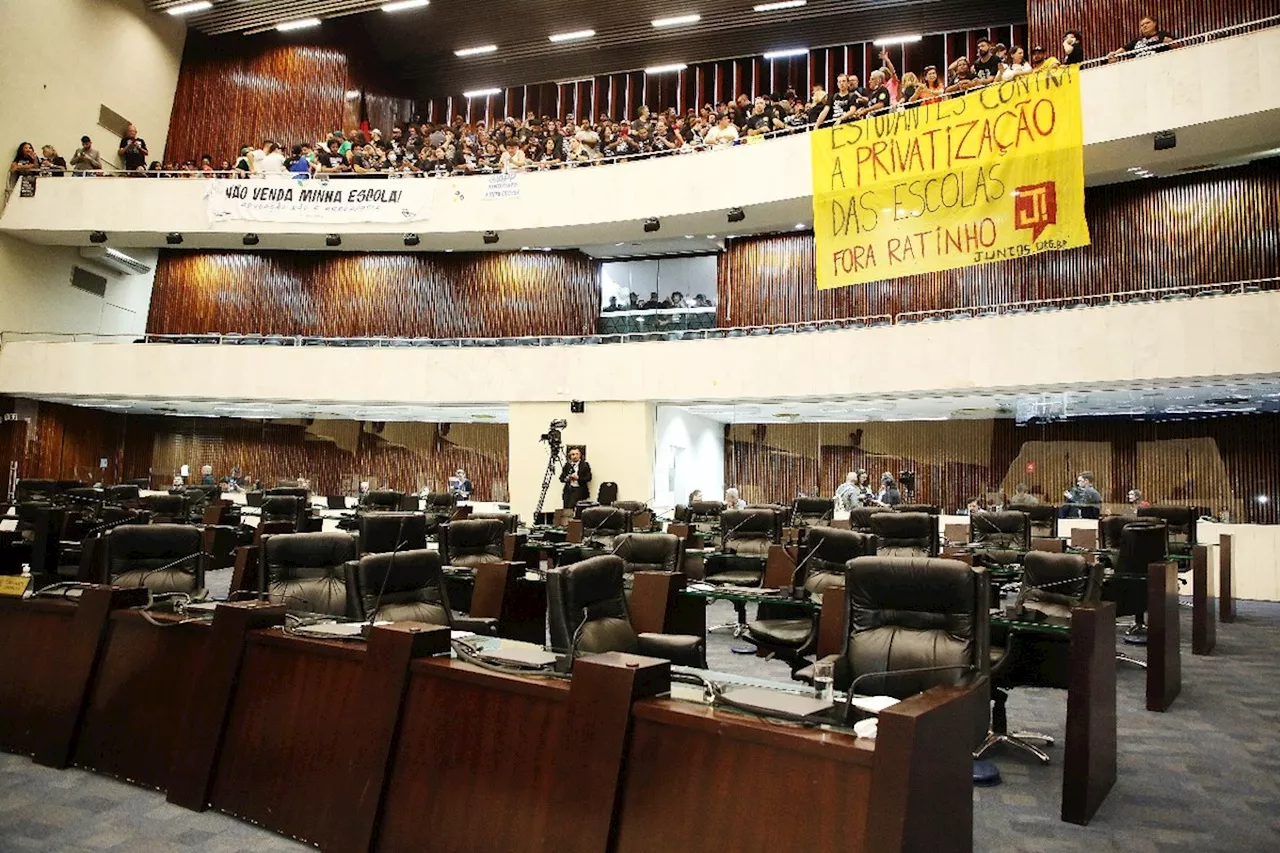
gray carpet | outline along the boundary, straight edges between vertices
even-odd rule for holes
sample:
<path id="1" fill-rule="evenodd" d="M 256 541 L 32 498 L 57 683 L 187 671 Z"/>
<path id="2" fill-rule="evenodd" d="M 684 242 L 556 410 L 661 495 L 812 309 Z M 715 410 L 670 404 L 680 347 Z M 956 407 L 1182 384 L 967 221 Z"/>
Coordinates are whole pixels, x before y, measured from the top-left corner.
<path id="1" fill-rule="evenodd" d="M 1241 603 L 1238 623 L 1219 627 L 1217 653 L 1204 659 L 1188 654 L 1189 611 L 1184 611 L 1183 691 L 1168 714 L 1143 711 L 1143 672 L 1121 664 L 1118 671 L 1119 781 L 1089 828 L 1060 823 L 1061 748 L 1065 717 L 1065 691 L 1018 688 L 1011 693 L 1009 713 L 1011 728 L 1036 730 L 1059 738 L 1049 768 L 1007 751 L 993 756 L 1004 777 L 1002 786 L 975 791 L 975 850 L 979 853 L 1050 853 L 1081 850 L 1091 853 L 1279 853 L 1280 844 L 1280 605 Z M 215 812 L 196 814 L 167 804 L 161 794 L 79 770 L 55 771 L 33 765 L 28 758 L 0 754 L 0 851 L 125 851 L 143 853 L 197 849 L 217 853 L 306 850 L 310 848 Z M 709 643 L 710 666 L 716 669 L 785 681 L 788 671 L 784 664 L 730 653 L 735 641 L 725 633 L 715 633 Z M 708 612 L 710 625 L 733 621 L 732 606 L 718 603 Z"/>

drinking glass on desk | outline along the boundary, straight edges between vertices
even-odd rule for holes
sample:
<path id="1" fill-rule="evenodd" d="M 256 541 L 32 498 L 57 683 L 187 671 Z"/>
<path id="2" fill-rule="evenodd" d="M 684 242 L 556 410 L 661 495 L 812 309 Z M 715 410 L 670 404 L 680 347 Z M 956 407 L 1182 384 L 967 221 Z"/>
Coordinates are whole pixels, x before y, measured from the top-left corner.
<path id="1" fill-rule="evenodd" d="M 813 667 L 813 677 L 815 692 L 815 698 L 823 700 L 832 698 L 833 689 L 834 663 L 829 661 L 817 661 Z"/>

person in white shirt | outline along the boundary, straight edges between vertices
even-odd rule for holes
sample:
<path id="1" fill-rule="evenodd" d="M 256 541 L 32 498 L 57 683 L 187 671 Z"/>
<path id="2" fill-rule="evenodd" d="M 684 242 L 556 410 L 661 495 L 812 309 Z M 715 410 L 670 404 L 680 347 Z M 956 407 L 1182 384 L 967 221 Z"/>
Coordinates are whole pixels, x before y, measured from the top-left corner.
<path id="1" fill-rule="evenodd" d="M 528 164 L 527 157 L 515 139 L 510 139 L 507 143 L 506 147 L 501 157 L 500 165 L 503 172 L 516 172 L 525 170 Z"/>
<path id="2" fill-rule="evenodd" d="M 1011 80 L 1019 75 L 1032 73 L 1032 66 L 1027 62 L 1024 48 L 1016 45 L 1008 54 L 1007 61 L 1001 66 L 1000 77 L 1002 81 Z"/>
<path id="3" fill-rule="evenodd" d="M 725 509 L 745 509 L 747 505 L 745 501 L 740 498 L 738 489 L 731 487 L 726 490 L 724 498 Z"/>
<path id="4" fill-rule="evenodd" d="M 707 131 L 702 142 L 709 146 L 724 147 L 732 145 L 737 142 L 739 136 L 737 127 L 731 123 L 728 113 L 719 115 L 716 125 Z"/>
<path id="5" fill-rule="evenodd" d="M 284 155 L 274 141 L 267 140 L 264 144 L 260 157 L 259 152 L 255 151 L 252 162 L 255 173 L 267 176 L 274 176 L 286 174 L 285 159 Z"/>

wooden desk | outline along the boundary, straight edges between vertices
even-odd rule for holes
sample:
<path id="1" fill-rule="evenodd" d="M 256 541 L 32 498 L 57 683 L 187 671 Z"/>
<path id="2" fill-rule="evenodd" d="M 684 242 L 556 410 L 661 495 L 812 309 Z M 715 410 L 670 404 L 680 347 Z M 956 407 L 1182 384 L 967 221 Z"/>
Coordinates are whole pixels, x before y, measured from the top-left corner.
<path id="1" fill-rule="evenodd" d="M 1180 623 L 1178 609 L 1178 587 L 1177 564 L 1173 562 L 1151 563 L 1148 573 L 1146 710 L 1160 712 L 1168 710 L 1180 691 L 1181 681 L 1180 638 Z"/>
<path id="2" fill-rule="evenodd" d="M 1102 602 L 1092 607 L 1072 609 L 1069 675 L 1061 812 L 1061 820 L 1086 826 L 1109 793 L 1117 778 L 1116 668 L 1115 647 L 1115 603 Z"/>
<path id="3" fill-rule="evenodd" d="M 1216 647 L 1216 629 L 1218 600 L 1214 590 L 1213 577 L 1209 564 L 1209 545 L 1194 545 L 1192 552 L 1192 627 L 1191 650 L 1193 655 L 1209 655 Z"/>
<path id="4" fill-rule="evenodd" d="M 1233 558 L 1234 537 L 1229 534 L 1221 534 L 1219 540 L 1219 610 L 1220 620 L 1225 623 L 1233 623 L 1236 619 L 1233 578 L 1234 567 Z"/>

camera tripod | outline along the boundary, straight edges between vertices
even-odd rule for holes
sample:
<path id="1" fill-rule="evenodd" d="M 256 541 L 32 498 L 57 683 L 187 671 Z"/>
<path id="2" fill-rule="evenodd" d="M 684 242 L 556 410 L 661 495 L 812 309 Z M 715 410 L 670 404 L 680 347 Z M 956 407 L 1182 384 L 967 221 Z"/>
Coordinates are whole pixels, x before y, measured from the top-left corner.
<path id="1" fill-rule="evenodd" d="M 556 475 L 556 470 L 560 460 L 562 446 L 558 443 L 551 443 L 549 449 L 549 459 L 544 475 L 534 517 L 536 520 L 542 516 L 546 496 L 552 480 Z"/>

